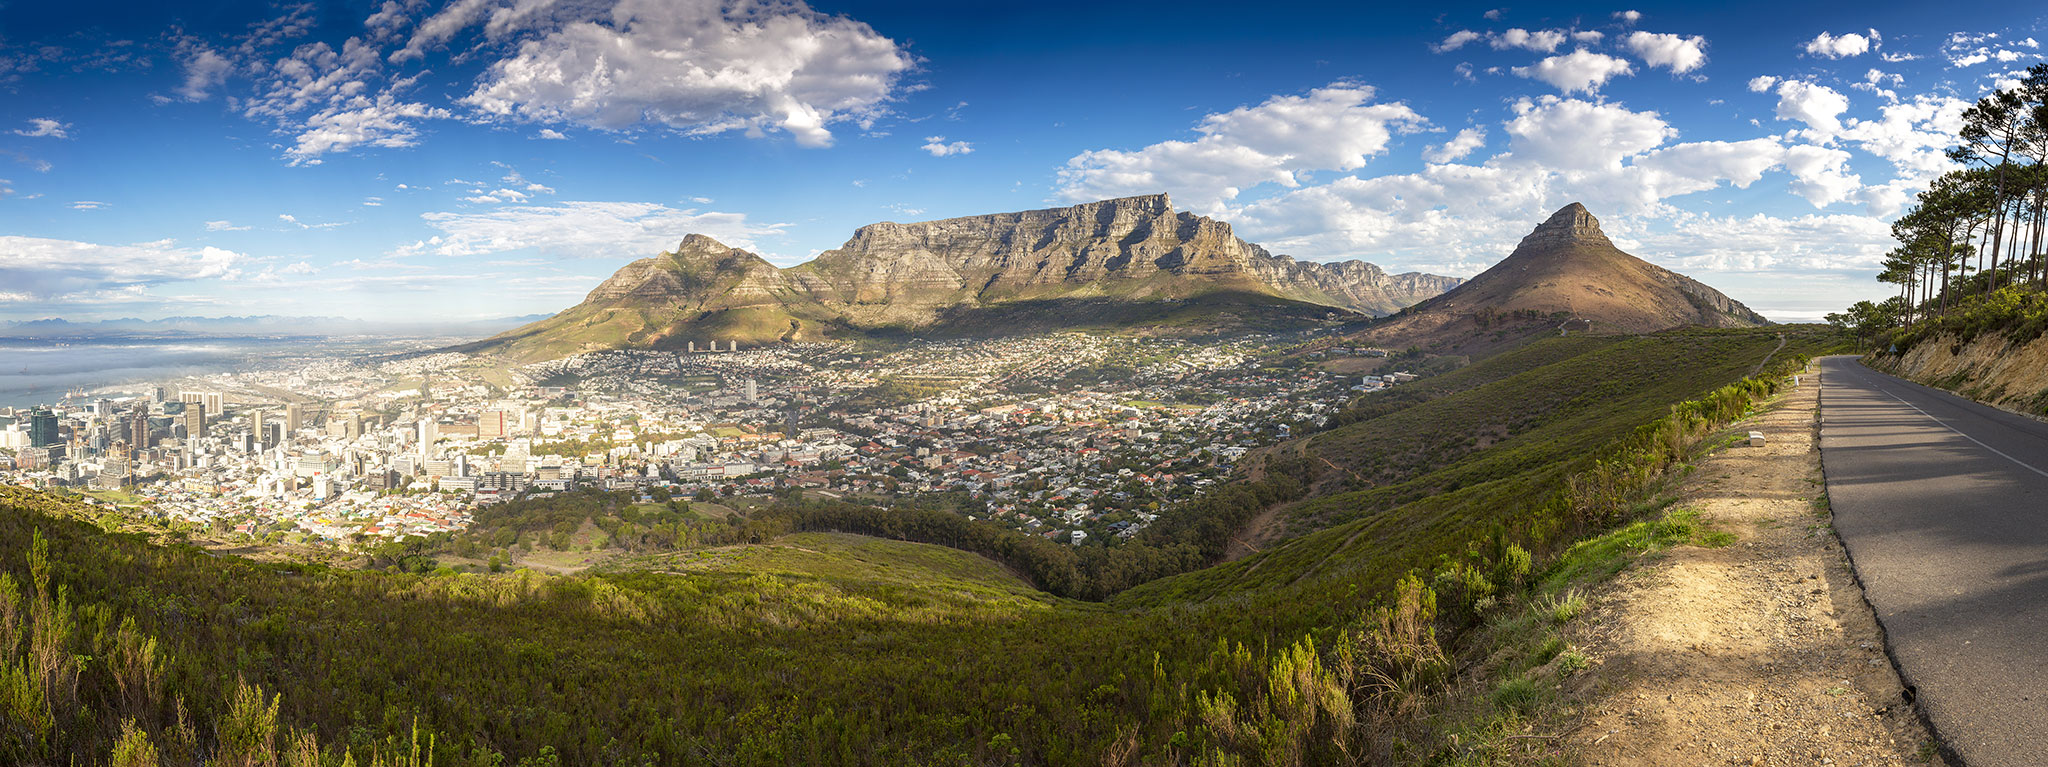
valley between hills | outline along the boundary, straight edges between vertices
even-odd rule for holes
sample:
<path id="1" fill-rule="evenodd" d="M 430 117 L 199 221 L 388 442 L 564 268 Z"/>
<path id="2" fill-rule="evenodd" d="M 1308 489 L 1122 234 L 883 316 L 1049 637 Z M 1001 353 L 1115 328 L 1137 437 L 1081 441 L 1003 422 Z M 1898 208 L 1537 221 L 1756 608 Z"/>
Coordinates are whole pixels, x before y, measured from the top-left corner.
<path id="1" fill-rule="evenodd" d="M 309 360 L 212 380 L 220 410 L 172 425 L 207 461 L 138 462 L 74 483 L 18 466 L 0 506 L 0 698 L 11 708 L 0 752 L 19 764 L 1057 764 L 1557 763 L 1582 737 L 1618 646 L 1584 618 L 1630 604 L 1614 580 L 1679 547 L 1721 546 L 1742 522 L 1700 512 L 1698 479 L 1758 413 L 1805 395 L 1791 377 L 1849 340 L 1832 327 L 1775 325 L 1709 286 L 1621 252 L 1577 203 L 1550 215 L 1496 265 L 1467 281 L 1276 257 L 1158 195 L 1037 211 L 862 228 L 844 247 L 787 270 L 695 234 L 669 252 L 631 263 L 565 312 L 479 342 L 350 362 Z M 98 406 L 65 423 L 82 438 L 99 422 Z"/>

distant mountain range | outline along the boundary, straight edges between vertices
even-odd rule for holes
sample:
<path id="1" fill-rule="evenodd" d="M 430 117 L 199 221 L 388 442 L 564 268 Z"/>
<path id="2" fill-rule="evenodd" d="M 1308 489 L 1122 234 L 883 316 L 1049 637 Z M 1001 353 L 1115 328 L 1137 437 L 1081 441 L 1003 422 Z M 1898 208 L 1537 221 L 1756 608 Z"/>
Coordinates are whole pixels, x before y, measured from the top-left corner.
<path id="1" fill-rule="evenodd" d="M 84 322 L 56 318 L 0 323 L 0 337 L 43 337 L 153 334 L 190 336 L 255 335 L 351 335 L 474 336 L 523 325 L 548 316 L 541 314 L 524 316 L 460 321 L 376 321 L 334 317 L 264 315 L 217 317 L 178 316 L 151 320 L 124 318 Z"/>
<path id="2" fill-rule="evenodd" d="M 1517 341 L 1531 332 L 1648 333 L 1687 325 L 1725 328 L 1763 326 L 1772 322 L 1714 288 L 1621 251 L 1601 231 L 1598 220 L 1582 205 L 1574 202 L 1556 212 L 1524 238 L 1507 258 L 1453 289 L 1416 304 L 1362 332 L 1360 340 L 1387 345 L 1425 345 L 1440 351 L 1474 351 Z"/>
<path id="3" fill-rule="evenodd" d="M 756 344 L 875 334 L 1002 335 L 1090 327 L 1187 334 L 1241 328 L 1297 327 L 1385 315 L 1459 285 L 1459 278 L 1413 273 L 1391 275 L 1362 260 L 1321 264 L 1273 254 L 1235 236 L 1227 223 L 1175 210 L 1165 194 L 1102 201 L 1062 208 L 984 215 L 908 224 L 886 222 L 860 227 L 843 246 L 794 267 L 778 268 L 759 256 L 692 233 L 674 251 L 629 263 L 590 293 L 584 302 L 552 317 L 459 349 L 525 360 L 549 359 L 596 349 L 709 347 L 710 342 Z"/>

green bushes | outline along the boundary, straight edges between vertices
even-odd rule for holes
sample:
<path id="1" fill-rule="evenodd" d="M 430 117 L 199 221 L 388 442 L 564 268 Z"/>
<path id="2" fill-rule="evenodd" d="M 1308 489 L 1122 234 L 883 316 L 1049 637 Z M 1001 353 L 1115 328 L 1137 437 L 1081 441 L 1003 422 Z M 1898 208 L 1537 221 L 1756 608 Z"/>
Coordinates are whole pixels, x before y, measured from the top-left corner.
<path id="1" fill-rule="evenodd" d="M 946 546 L 987 556 L 1012 568 L 1035 587 L 1062 597 L 1099 601 L 1141 584 L 1208 566 L 1222 556 L 1230 538 L 1267 506 L 1299 498 L 1314 475 L 1306 458 L 1268 458 L 1265 480 L 1228 485 L 1173 509 L 1134 540 L 1112 547 L 1062 545 L 990 522 L 971 520 L 955 512 L 913 507 L 882 508 L 827 501 L 783 501 L 753 515 L 745 529 L 780 523 L 788 530 L 846 532 Z"/>
<path id="2" fill-rule="evenodd" d="M 1902 353 L 1925 341 L 1940 337 L 1950 337 L 1963 344 L 1987 334 L 1997 333 L 2016 343 L 2030 341 L 2048 333 L 2048 291 L 2028 285 L 2009 285 L 1990 292 L 1962 298 L 1946 312 L 1934 314 L 1911 326 L 1895 330 L 1891 335 L 1891 344 Z"/>
<path id="3" fill-rule="evenodd" d="M 1544 566 L 1535 568 L 1532 555 L 1497 526 L 1485 540 L 1439 557 L 1431 568 L 1407 573 L 1354 624 L 1314 646 L 1339 679 L 1351 679 L 1357 731 L 1332 737 L 1330 746 L 1347 755 L 1412 747 L 1427 760 L 1434 734 L 1417 727 L 1434 704 L 1452 695 L 1451 656 L 1455 653 L 1493 680 L 1483 695 L 1497 717 L 1529 717 L 1555 695 L 1555 675 L 1583 668 L 1587 659 L 1571 651 L 1552 629 L 1584 612 L 1588 602 L 1574 585 L 1611 576 L 1642 552 L 1677 543 L 1723 544 L 1727 536 L 1702 529 L 1694 512 L 1679 510 L 1652 520 L 1632 521 L 1646 509 L 1658 508 L 1653 495 L 1711 431 L 1747 416 L 1789 384 L 1789 375 L 1808 364 L 1804 356 L 1792 355 L 1768 365 L 1755 377 L 1729 384 L 1670 407 L 1666 415 L 1641 426 L 1583 459 L 1549 496 L 1529 500 L 1515 523 L 1525 530 L 1555 530 L 1560 544 Z M 1241 739 L 1218 736 L 1207 742 L 1212 763 L 1227 763 L 1225 756 L 1259 762 L 1270 757 Z M 1336 583 L 1299 582 L 1283 591 L 1299 599 L 1328 595 Z M 1213 713 L 1219 705 L 1247 700 L 1216 693 L 1195 708 Z M 1297 713 L 1308 718 L 1289 729 L 1267 724 L 1264 731 L 1296 732 L 1322 720 L 1321 714 Z M 1286 652 L 1297 657 L 1304 649 L 1291 646 Z M 1557 672 L 1538 670 L 1555 664 Z"/>

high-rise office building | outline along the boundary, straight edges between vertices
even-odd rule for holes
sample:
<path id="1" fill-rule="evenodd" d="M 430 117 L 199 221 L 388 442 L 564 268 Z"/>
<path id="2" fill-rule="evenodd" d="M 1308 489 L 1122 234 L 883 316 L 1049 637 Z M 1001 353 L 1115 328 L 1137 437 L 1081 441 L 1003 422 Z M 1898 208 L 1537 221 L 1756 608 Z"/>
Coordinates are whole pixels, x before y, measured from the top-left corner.
<path id="1" fill-rule="evenodd" d="M 434 444 L 438 439 L 438 426 L 436 421 L 431 418 L 421 419 L 418 425 L 419 454 L 422 460 L 432 457 Z"/>
<path id="2" fill-rule="evenodd" d="M 191 439 L 198 439 L 206 435 L 208 408 L 204 401 L 187 403 L 183 416 L 187 437 Z"/>
<path id="3" fill-rule="evenodd" d="M 183 403 L 198 403 L 204 406 L 206 412 L 214 414 L 222 413 L 223 407 L 222 393 L 217 392 L 180 392 L 179 401 Z"/>
<path id="4" fill-rule="evenodd" d="M 285 427 L 287 439 L 296 434 L 303 424 L 303 414 L 301 405 L 297 403 L 286 403 L 285 408 Z"/>
<path id="5" fill-rule="evenodd" d="M 128 418 L 127 439 L 129 449 L 140 451 L 148 449 L 152 445 L 151 434 L 151 427 L 147 409 L 138 408 L 130 413 Z"/>
<path id="6" fill-rule="evenodd" d="M 265 416 L 264 411 L 257 409 L 251 411 L 251 433 L 255 441 L 259 443 L 263 442 L 265 438 Z"/>
<path id="7" fill-rule="evenodd" d="M 508 420 L 506 412 L 502 410 L 486 410 L 478 417 L 478 439 L 501 439 L 508 436 Z"/>
<path id="8" fill-rule="evenodd" d="M 36 407 L 30 411 L 29 424 L 29 439 L 30 447 L 47 447 L 60 443 L 57 418 L 54 412 L 45 407 Z"/>

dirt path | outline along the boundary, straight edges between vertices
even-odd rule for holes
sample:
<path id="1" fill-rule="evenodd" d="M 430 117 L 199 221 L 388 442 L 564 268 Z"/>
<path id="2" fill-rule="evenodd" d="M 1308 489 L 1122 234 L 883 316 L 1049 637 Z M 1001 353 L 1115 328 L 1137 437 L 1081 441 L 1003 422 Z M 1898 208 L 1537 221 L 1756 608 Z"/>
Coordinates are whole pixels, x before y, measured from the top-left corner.
<path id="1" fill-rule="evenodd" d="M 1278 539 L 1286 530 L 1285 517 L 1306 500 L 1330 494 L 1332 484 L 1341 481 L 1340 473 L 1350 477 L 1358 490 L 1374 486 L 1354 471 L 1340 466 L 1310 449 L 1313 436 L 1293 441 L 1293 448 L 1298 456 L 1315 458 L 1331 470 L 1316 481 L 1315 486 L 1300 500 L 1271 505 L 1247 522 L 1227 544 L 1222 561 L 1231 562 L 1262 551 L 1264 546 Z M 1263 481 L 1265 473 L 1263 457 L 1284 447 L 1287 443 L 1269 446 L 1247 454 L 1248 478 L 1252 482 Z"/>
<path id="2" fill-rule="evenodd" d="M 1750 374 L 1751 377 L 1758 375 L 1774 356 L 1786 346 L 1789 340 L 1786 334 L 1781 333 L 1777 335 L 1778 342 L 1777 346 L 1760 361 Z"/>
<path id="3" fill-rule="evenodd" d="M 1738 426 L 1767 435 L 1766 447 L 1732 446 L 1703 459 L 1680 489 L 1680 507 L 1697 509 L 1711 527 L 1735 535 L 1735 543 L 1721 548 L 1681 547 L 1625 573 L 1599 594 L 1572 642 L 1583 647 L 1593 666 L 1570 682 L 1567 693 L 1586 719 L 1569 744 L 1579 763 L 1601 765 L 1913 765 L 1939 763 L 1886 655 L 1877 625 L 1825 515 L 1815 440 L 1817 371 L 1809 370 L 1803 384 L 1769 411 Z"/>

